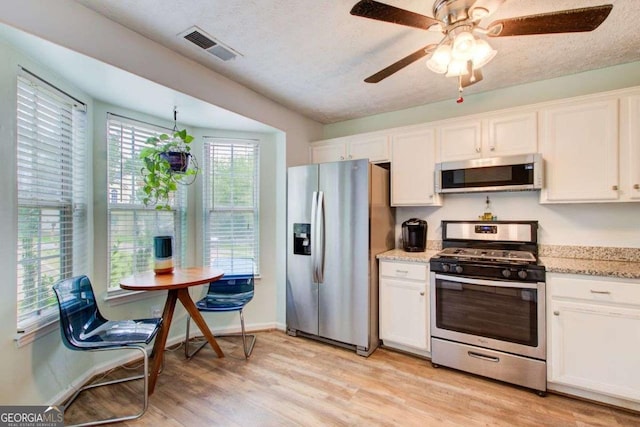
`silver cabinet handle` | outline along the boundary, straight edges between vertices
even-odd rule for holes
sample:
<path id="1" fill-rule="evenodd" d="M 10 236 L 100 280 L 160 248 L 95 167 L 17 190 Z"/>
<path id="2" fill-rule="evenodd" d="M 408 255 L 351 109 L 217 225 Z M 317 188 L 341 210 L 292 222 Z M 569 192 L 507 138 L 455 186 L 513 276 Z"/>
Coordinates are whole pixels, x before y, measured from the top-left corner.
<path id="1" fill-rule="evenodd" d="M 344 160 L 345 159 L 344 156 L 340 156 L 340 160 Z"/>
<path id="2" fill-rule="evenodd" d="M 558 310 L 554 310 L 556 311 L 553 311 L 553 315 L 555 316 L 559 316 L 559 314 L 560 314 Z"/>
<path id="3" fill-rule="evenodd" d="M 603 294 L 608 295 L 612 293 L 609 291 L 603 291 L 593 290 L 593 289 L 589 291 L 593 294 Z"/>
<path id="4" fill-rule="evenodd" d="M 422 290 L 420 293 L 420 296 L 424 296 L 425 294 L 424 290 L 423 292 Z"/>
<path id="5" fill-rule="evenodd" d="M 491 146 L 490 149 L 490 151 L 495 151 L 495 147 L 493 146 Z"/>
<path id="6" fill-rule="evenodd" d="M 396 273 L 401 274 L 408 274 L 408 270 L 400 270 L 396 269 Z"/>
<path id="7" fill-rule="evenodd" d="M 348 159 L 353 159 L 353 157 L 354 156 L 350 155 L 349 154 Z"/>
<path id="8" fill-rule="evenodd" d="M 480 147 L 476 147 L 475 149 L 476 153 L 480 153 L 481 149 Z"/>

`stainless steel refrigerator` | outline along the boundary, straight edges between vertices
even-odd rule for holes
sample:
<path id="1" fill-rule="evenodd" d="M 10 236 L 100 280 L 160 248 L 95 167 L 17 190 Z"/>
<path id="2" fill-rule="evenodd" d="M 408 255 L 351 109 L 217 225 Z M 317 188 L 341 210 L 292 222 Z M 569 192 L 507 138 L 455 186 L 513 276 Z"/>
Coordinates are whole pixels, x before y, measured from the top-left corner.
<path id="1" fill-rule="evenodd" d="M 394 247 L 394 212 L 389 203 L 389 171 L 376 165 L 371 165 L 366 159 L 293 167 L 288 169 L 287 238 L 287 269 L 286 310 L 287 332 L 291 335 L 302 335 L 355 348 L 358 354 L 368 357 L 377 347 L 379 342 L 378 327 L 378 272 L 376 255 Z"/>

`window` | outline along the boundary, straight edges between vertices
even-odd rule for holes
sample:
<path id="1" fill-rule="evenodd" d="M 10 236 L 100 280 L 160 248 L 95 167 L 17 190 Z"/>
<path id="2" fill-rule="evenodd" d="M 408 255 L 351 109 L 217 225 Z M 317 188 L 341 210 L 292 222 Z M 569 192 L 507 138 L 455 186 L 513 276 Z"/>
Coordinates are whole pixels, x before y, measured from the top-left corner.
<path id="1" fill-rule="evenodd" d="M 156 210 L 154 206 L 145 206 L 142 202 L 143 194 L 142 189 L 141 164 L 139 153 L 145 145 L 148 137 L 171 132 L 171 130 L 109 113 L 107 118 L 108 172 L 109 273 L 108 286 L 111 291 L 119 290 L 120 279 L 135 273 L 153 270 L 153 237 L 157 235 L 174 235 L 173 248 L 174 263 L 179 266 L 185 251 L 183 235 L 186 229 L 186 187 L 180 187 L 170 201 L 171 211 Z"/>
<path id="2" fill-rule="evenodd" d="M 204 264 L 221 268 L 226 274 L 254 272 L 259 275 L 259 146 L 257 141 L 212 138 L 206 137 L 204 143 L 204 205 L 205 209 L 204 246 Z"/>
<path id="3" fill-rule="evenodd" d="M 87 273 L 87 245 L 86 154 L 86 116 L 85 105 L 46 83 L 24 69 L 17 79 L 17 215 L 18 222 L 17 241 L 17 329 L 22 332 L 37 328 L 54 319 L 58 314 L 56 298 L 51 287 L 58 280 Z"/>

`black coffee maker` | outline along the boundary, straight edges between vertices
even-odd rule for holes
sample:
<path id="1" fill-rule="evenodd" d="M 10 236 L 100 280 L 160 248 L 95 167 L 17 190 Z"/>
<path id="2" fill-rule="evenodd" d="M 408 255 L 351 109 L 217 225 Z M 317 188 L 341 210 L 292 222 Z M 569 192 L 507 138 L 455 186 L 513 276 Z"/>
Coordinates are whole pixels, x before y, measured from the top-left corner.
<path id="1" fill-rule="evenodd" d="M 423 220 L 415 218 L 412 218 L 402 223 L 402 230 L 403 250 L 409 252 L 424 252 L 426 247 L 427 233 L 427 222 Z"/>

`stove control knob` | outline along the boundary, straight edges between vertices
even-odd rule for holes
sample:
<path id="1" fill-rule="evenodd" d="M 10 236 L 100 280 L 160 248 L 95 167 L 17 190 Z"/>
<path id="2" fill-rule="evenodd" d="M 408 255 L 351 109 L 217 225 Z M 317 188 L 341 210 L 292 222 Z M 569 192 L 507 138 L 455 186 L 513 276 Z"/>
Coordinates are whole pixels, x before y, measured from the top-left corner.
<path id="1" fill-rule="evenodd" d="M 503 277 L 508 278 L 511 276 L 511 271 L 508 269 L 504 269 L 502 272 Z"/>
<path id="2" fill-rule="evenodd" d="M 459 274 L 461 274 L 463 272 L 463 268 L 460 266 L 455 266 L 455 272 Z"/>
<path id="3" fill-rule="evenodd" d="M 520 270 L 518 273 L 518 277 L 521 279 L 526 279 L 527 277 L 527 271 L 525 270 Z"/>
<path id="4" fill-rule="evenodd" d="M 449 272 L 450 270 L 450 266 L 447 264 L 442 264 L 442 271 L 445 272 Z"/>

